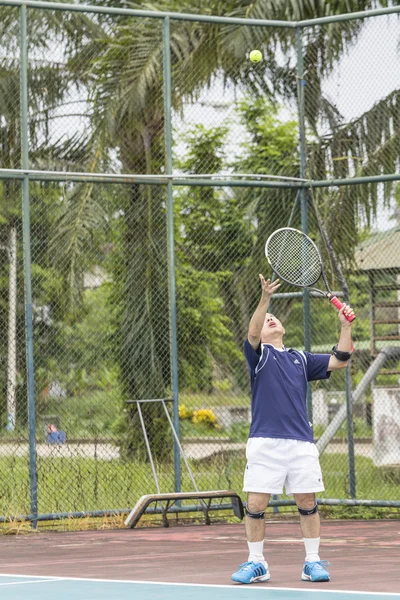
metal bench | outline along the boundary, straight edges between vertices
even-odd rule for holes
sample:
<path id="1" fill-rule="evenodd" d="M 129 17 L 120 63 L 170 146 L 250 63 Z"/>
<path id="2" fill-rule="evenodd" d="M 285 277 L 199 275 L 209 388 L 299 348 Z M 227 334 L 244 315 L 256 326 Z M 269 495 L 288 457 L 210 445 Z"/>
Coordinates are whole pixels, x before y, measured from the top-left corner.
<path id="1" fill-rule="evenodd" d="M 244 511 L 241 499 L 235 492 L 228 490 L 220 491 L 207 491 L 151 494 L 142 496 L 131 511 L 125 521 L 125 525 L 130 528 L 134 528 L 148 508 L 150 504 L 161 502 L 164 504 L 159 509 L 155 509 L 154 512 L 161 513 L 164 527 L 169 527 L 169 523 L 167 517 L 168 513 L 186 512 L 190 512 L 190 509 L 198 511 L 198 507 L 188 506 L 180 506 L 180 501 L 185 500 L 199 500 L 205 519 L 205 524 L 209 526 L 210 522 L 209 511 L 216 509 L 221 505 L 212 505 L 213 499 L 217 499 L 230 498 L 232 509 L 236 517 L 242 520 L 244 516 Z"/>

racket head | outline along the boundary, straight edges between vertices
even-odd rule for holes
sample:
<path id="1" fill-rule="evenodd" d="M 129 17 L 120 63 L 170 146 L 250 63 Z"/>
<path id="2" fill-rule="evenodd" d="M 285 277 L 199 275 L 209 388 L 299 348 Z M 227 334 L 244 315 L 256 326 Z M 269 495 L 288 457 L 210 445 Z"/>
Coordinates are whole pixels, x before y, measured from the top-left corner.
<path id="1" fill-rule="evenodd" d="M 322 261 L 320 253 L 314 242 L 304 233 L 296 229 L 289 227 L 285 227 L 274 231 L 269 237 L 265 245 L 265 255 L 272 269 L 279 278 L 296 287 L 309 287 L 314 285 L 318 280 L 322 273 Z"/>

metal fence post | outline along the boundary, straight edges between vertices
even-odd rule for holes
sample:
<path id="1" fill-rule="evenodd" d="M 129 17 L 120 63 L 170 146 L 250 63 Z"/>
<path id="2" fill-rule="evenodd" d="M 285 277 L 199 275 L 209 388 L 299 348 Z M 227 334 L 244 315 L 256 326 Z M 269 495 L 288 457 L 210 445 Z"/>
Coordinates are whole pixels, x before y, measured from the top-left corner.
<path id="1" fill-rule="evenodd" d="M 354 436 L 353 416 L 352 405 L 352 382 L 350 369 L 351 369 L 350 365 L 346 366 L 345 379 L 346 401 L 347 428 L 348 448 L 348 461 L 349 483 L 349 493 L 352 498 L 356 499 L 356 482 L 355 459 Z"/>
<path id="2" fill-rule="evenodd" d="M 29 175 L 25 175 L 22 181 L 23 240 L 25 295 L 26 332 L 27 388 L 29 437 L 29 463 L 30 485 L 30 506 L 31 514 L 36 518 L 38 511 L 37 467 L 36 458 L 36 424 L 34 380 L 33 334 L 32 311 L 31 262 L 30 235 L 30 209 L 29 186 Z M 21 128 L 21 157 L 22 169 L 29 169 L 28 126 L 28 79 L 27 75 L 28 61 L 27 28 L 27 7 L 23 3 L 20 7 L 20 62 Z M 32 526 L 37 527 L 37 521 L 32 519 Z"/>
<path id="3" fill-rule="evenodd" d="M 169 280 L 170 326 L 171 368 L 173 408 L 173 423 L 178 439 L 180 439 L 179 416 L 178 377 L 177 319 L 176 310 L 175 254 L 174 250 L 174 219 L 173 188 L 171 179 L 167 185 L 167 213 Z M 167 176 L 172 174 L 172 134 L 171 111 L 172 106 L 171 99 L 171 66 L 170 43 L 170 17 L 165 17 L 163 21 L 163 55 L 164 101 L 166 172 Z M 180 452 L 178 444 L 174 438 L 174 456 L 175 492 L 181 492 Z"/>
<path id="4" fill-rule="evenodd" d="M 351 366 L 350 364 L 346 367 L 345 374 L 346 407 L 347 427 L 348 451 L 348 463 L 349 485 L 349 494 L 351 498 L 356 499 L 356 480 L 355 457 L 354 436 L 353 413 L 352 383 L 351 370 Z M 348 287 L 346 283 L 344 291 L 344 299 L 346 303 L 349 303 Z"/>
<path id="5" fill-rule="evenodd" d="M 305 80 L 303 79 L 304 71 L 302 37 L 302 28 L 296 28 L 297 54 L 297 99 L 298 107 L 299 129 L 300 172 L 300 178 L 306 178 L 306 151 L 305 128 L 304 93 Z M 310 303 L 309 291 L 306 288 L 303 293 L 304 311 L 304 346 L 306 351 L 311 351 Z M 302 231 L 307 234 L 308 232 L 308 207 L 307 196 L 305 188 L 300 188 L 301 223 Z M 307 411 L 310 422 L 312 422 L 312 396 L 311 385 L 307 384 Z"/>

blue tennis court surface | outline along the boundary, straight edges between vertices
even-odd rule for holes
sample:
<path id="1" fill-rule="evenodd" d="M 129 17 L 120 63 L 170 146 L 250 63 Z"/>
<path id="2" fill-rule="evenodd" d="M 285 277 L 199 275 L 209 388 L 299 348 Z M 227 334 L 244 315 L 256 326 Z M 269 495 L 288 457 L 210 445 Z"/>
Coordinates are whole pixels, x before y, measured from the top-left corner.
<path id="1" fill-rule="evenodd" d="M 98 579 L 58 578 L 26 576 L 0 575 L 0 598 L 14 600 L 19 598 L 40 599 L 47 597 L 53 597 L 59 600 L 130 600 L 134 599 L 151 600 L 254 600 L 258 598 L 268 600 L 318 600 L 382 600 L 390 598 L 400 599 L 400 594 L 336 591 L 332 589 L 323 590 L 272 588 L 268 589 L 268 586 L 245 586 L 231 585 L 227 586 L 209 585 L 196 585 L 140 582 L 134 581 L 118 581 Z"/>

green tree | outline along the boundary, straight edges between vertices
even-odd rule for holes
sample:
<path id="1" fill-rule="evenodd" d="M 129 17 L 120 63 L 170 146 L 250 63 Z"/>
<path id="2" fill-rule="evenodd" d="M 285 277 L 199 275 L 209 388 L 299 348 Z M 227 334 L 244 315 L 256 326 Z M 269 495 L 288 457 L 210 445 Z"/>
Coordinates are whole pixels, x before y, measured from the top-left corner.
<path id="1" fill-rule="evenodd" d="M 112 296 L 118 304 L 120 334 L 118 352 L 121 374 L 126 399 L 151 398 L 163 398 L 170 385 L 170 366 L 168 321 L 167 252 L 164 222 L 165 196 L 162 190 L 133 184 L 124 198 L 123 213 L 124 224 L 121 251 L 115 262 L 114 276 L 118 283 L 118 295 Z M 110 27 L 94 62 L 88 66 L 87 80 L 93 81 L 94 128 L 105 149 L 117 151 L 123 171 L 137 173 L 160 173 L 164 167 L 163 133 L 164 129 L 162 64 L 163 60 L 163 43 L 159 23 L 150 19 L 118 20 Z M 204 61 L 206 33 L 203 24 L 171 23 L 171 42 L 173 89 L 173 108 L 179 110 L 185 96 L 194 96 L 210 82 L 214 68 Z M 154 452 L 159 456 L 165 455 L 165 446 L 159 433 L 165 426 L 162 408 L 154 404 L 143 407 L 150 438 L 161 440 Z M 133 433 L 128 441 L 129 452 L 138 449 L 144 453 L 144 442 L 127 421 L 126 428 Z M 159 2 L 156 8 L 177 9 L 189 4 Z M 129 412 L 130 421 L 135 418 L 135 408 Z"/>
<path id="2" fill-rule="evenodd" d="M 241 348 L 244 333 L 241 321 L 240 291 L 236 287 L 236 278 L 252 250 L 253 240 L 252 226 L 234 194 L 212 187 L 191 187 L 178 190 L 175 196 L 175 233 L 177 257 L 177 298 L 180 380 L 181 387 L 211 391 L 213 378 L 227 379 L 235 386 L 241 371 Z M 225 153 L 227 128 L 216 128 L 208 129 L 200 125 L 189 130 L 185 137 L 187 148 L 184 159 L 178 164 L 185 173 L 197 172 L 198 165 L 207 165 L 210 172 L 218 173 L 224 170 L 227 163 Z"/>
<path id="3" fill-rule="evenodd" d="M 28 118 L 30 162 L 31 168 L 55 167 L 64 168 L 71 163 L 74 141 L 51 136 L 51 124 L 61 106 L 69 106 L 70 80 L 64 63 L 39 60 L 47 51 L 52 52 L 55 46 L 68 48 L 75 47 L 84 29 L 93 32 L 98 28 L 85 14 L 29 10 L 29 34 L 27 39 L 29 59 L 28 78 Z M 9 416 L 9 428 L 12 429 L 15 418 L 15 403 L 20 414 L 19 424 L 25 425 L 27 416 L 24 384 L 25 379 L 24 316 L 23 298 L 22 245 L 21 187 L 10 180 L 4 180 L 1 186 L 0 199 L 0 237 L 3 250 L 9 259 L 2 264 L 2 284 L 1 289 L 2 305 L 0 329 L 8 330 L 8 357 L 4 362 L 8 364 L 6 396 Z M 2 168 L 15 169 L 21 167 L 20 92 L 20 55 L 19 42 L 20 30 L 19 15 L 15 8 L 3 6 L 1 10 L 0 31 L 3 52 L 0 61 L 0 158 Z M 45 188 L 49 192 L 49 196 L 55 203 L 59 195 L 50 187 L 31 185 L 32 224 L 38 225 L 34 212 L 37 207 L 35 201 L 43 202 L 42 207 L 46 205 Z M 47 269 L 42 266 L 32 264 L 34 301 L 37 305 L 40 285 L 35 277 L 38 272 L 48 281 L 51 277 L 51 268 Z M 49 239 L 45 228 L 39 228 L 43 235 L 38 245 L 32 247 L 34 264 L 37 258 L 34 252 L 41 253 L 39 246 L 48 250 Z M 41 223 L 51 224 L 51 218 L 41 214 Z M 40 187 L 42 194 L 35 195 Z M 35 332 L 39 340 L 40 330 Z M 32 239 L 38 241 L 34 232 Z M 16 396 L 18 381 L 18 403 Z"/>
<path id="4" fill-rule="evenodd" d="M 25 349 L 21 342 L 24 311 L 22 303 L 18 302 L 23 287 L 22 278 L 22 257 L 18 247 L 22 232 L 21 201 L 21 186 L 10 180 L 4 180 L 1 185 L 0 208 L 0 236 L 3 255 L 7 259 L 4 264 L 4 277 L 8 271 L 8 286 L 2 290 L 2 295 L 8 307 L 4 309 L 1 327 L 8 332 L 7 341 L 7 360 L 6 389 L 5 394 L 7 398 L 7 429 L 13 430 L 15 426 L 17 405 L 21 404 L 18 408 L 24 425 L 26 421 L 26 409 L 22 386 L 20 384 L 17 403 L 17 385 L 23 381 L 21 375 L 25 369 Z M 6 57 L 0 58 L 0 99 L 1 103 L 0 114 L 0 159 L 2 167 L 12 169 L 19 168 L 21 164 L 20 154 L 21 142 L 20 119 L 20 99 L 19 95 L 20 75 L 19 61 L 15 57 L 15 41 L 7 29 L 2 37 L 3 45 L 6 50 Z M 33 64 L 29 72 L 29 84 L 32 115 L 47 101 L 53 103 L 60 101 L 65 92 L 65 83 L 59 70 L 52 66 L 46 67 Z M 33 156 L 38 160 L 43 159 L 47 150 L 46 145 L 40 147 L 38 140 L 43 125 L 32 119 L 30 130 Z M 5 26 L 3 22 L 0 31 Z"/>
<path id="5" fill-rule="evenodd" d="M 249 135 L 242 147 L 243 154 L 234 165 L 237 171 L 262 174 L 271 174 L 292 177 L 298 176 L 299 164 L 297 121 L 282 117 L 282 107 L 278 104 L 261 97 L 254 99 L 246 99 L 240 103 L 238 109 L 241 121 Z M 265 276 L 269 268 L 266 262 L 264 250 L 267 238 L 275 229 L 290 224 L 295 227 L 300 226 L 300 216 L 299 197 L 295 190 L 276 188 L 260 188 L 255 191 L 251 188 L 238 188 L 235 193 L 241 206 L 246 209 L 247 218 L 254 224 L 254 241 L 249 260 L 241 271 L 239 289 L 243 290 L 242 305 L 246 307 L 247 321 L 259 300 L 258 273 L 264 271 Z M 279 301 L 279 313 L 284 321 L 288 319 L 293 309 L 293 301 Z M 280 291 L 293 291 L 284 286 Z"/>

